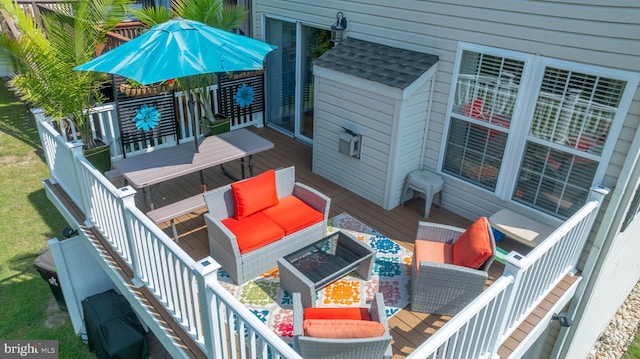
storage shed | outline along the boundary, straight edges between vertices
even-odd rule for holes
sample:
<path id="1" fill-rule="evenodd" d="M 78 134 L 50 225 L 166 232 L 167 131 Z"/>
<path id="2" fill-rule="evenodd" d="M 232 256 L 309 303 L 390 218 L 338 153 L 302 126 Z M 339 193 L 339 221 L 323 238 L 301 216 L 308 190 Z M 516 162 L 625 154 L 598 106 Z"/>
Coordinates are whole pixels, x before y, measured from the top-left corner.
<path id="1" fill-rule="evenodd" d="M 421 167 L 437 65 L 439 60 L 438 56 L 392 47 L 356 39 L 346 39 L 314 61 L 314 120 L 313 167 L 314 172 L 389 210 L 399 205 L 405 179 L 408 173 Z"/>

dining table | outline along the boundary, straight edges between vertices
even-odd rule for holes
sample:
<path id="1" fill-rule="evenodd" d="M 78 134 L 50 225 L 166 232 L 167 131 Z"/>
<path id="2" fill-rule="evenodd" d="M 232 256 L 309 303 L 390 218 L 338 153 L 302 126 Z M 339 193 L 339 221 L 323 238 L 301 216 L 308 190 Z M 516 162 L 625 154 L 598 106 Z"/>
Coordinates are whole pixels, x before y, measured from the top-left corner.
<path id="1" fill-rule="evenodd" d="M 235 180 L 239 180 L 225 169 L 224 165 L 230 162 L 238 160 L 241 168 L 241 177 L 245 179 L 245 167 L 249 168 L 249 175 L 253 177 L 253 155 L 274 148 L 273 143 L 246 129 L 238 129 L 225 133 L 202 138 L 196 152 L 192 143 L 190 142 L 155 150 L 138 155 L 114 161 L 113 168 L 123 177 L 127 184 L 143 191 L 146 205 L 149 210 L 154 210 L 151 187 L 166 181 L 197 172 L 200 172 L 201 187 L 202 192 L 206 191 L 203 170 L 216 166 L 220 166 L 224 174 Z"/>

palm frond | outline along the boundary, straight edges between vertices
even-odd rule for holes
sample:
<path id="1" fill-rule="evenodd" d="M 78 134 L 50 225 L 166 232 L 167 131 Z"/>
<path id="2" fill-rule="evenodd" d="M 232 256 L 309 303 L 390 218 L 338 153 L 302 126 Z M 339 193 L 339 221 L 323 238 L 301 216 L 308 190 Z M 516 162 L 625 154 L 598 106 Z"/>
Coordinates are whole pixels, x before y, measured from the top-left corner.
<path id="1" fill-rule="evenodd" d="M 223 0 L 173 0 L 174 15 L 180 17 L 201 22 L 207 25 L 225 30 L 232 30 L 241 24 L 246 19 L 246 10 L 242 7 L 235 5 L 225 5 Z"/>
<path id="2" fill-rule="evenodd" d="M 171 19 L 173 15 L 170 10 L 164 7 L 148 7 L 140 9 L 134 9 L 131 11 L 133 15 L 137 17 L 139 21 L 147 27 L 151 27 L 157 24 L 165 22 Z"/>

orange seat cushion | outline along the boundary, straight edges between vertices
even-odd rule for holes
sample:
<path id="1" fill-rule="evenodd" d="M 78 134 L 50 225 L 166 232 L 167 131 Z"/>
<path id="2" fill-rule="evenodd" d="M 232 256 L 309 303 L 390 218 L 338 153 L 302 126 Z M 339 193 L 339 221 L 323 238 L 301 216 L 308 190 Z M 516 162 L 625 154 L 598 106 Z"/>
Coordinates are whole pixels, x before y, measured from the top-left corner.
<path id="1" fill-rule="evenodd" d="M 491 240 L 491 230 L 485 217 L 481 217 L 471 225 L 467 229 L 453 244 L 453 264 L 475 269 L 479 268 L 481 265 L 493 255 Z"/>
<path id="2" fill-rule="evenodd" d="M 342 319 L 359 320 L 363 320 L 370 321 L 370 316 L 367 308 L 339 307 L 322 308 L 314 307 L 304 308 L 304 312 L 303 319 Z"/>
<path id="3" fill-rule="evenodd" d="M 435 242 L 424 240 L 416 240 L 415 242 L 414 253 L 416 270 L 419 270 L 419 264 L 421 261 L 433 263 L 441 263 L 452 264 L 452 245 L 447 243 Z"/>
<path id="4" fill-rule="evenodd" d="M 303 322 L 304 335 L 319 338 L 337 338 L 341 339 L 358 338 L 365 338 L 378 337 L 383 335 L 385 330 L 384 325 L 378 322 L 357 320 L 335 320 L 313 319 L 308 319 Z"/>
<path id="5" fill-rule="evenodd" d="M 280 199 L 278 204 L 268 208 L 263 211 L 269 218 L 277 224 L 285 231 L 285 235 L 289 235 L 323 220 L 323 214 L 314 209 L 301 200 L 292 195 Z"/>
<path id="6" fill-rule="evenodd" d="M 275 170 L 269 170 L 252 178 L 231 184 L 231 188 L 234 196 L 235 204 L 235 215 L 236 219 L 242 219 L 279 203 L 276 189 L 275 174 Z"/>
<path id="7" fill-rule="evenodd" d="M 284 237 L 284 231 L 267 216 L 260 212 L 239 220 L 235 218 L 228 218 L 221 221 L 235 236 L 239 249 L 242 254 L 249 252 L 278 240 Z"/>

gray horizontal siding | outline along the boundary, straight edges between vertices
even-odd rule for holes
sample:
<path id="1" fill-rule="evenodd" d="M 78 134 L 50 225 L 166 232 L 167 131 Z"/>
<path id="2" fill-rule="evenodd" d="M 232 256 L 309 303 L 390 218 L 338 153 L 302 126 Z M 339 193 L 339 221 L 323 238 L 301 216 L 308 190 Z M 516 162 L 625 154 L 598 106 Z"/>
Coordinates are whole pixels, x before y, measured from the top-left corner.
<path id="1" fill-rule="evenodd" d="M 378 43 L 434 54 L 440 57 L 427 142 L 425 166 L 435 169 L 442 147 L 444 125 L 457 44 L 461 41 L 535 54 L 570 61 L 639 72 L 640 42 L 640 2 L 629 0 L 617 1 L 613 4 L 606 0 L 596 1 L 514 1 L 510 0 L 396 1 L 391 5 L 385 0 L 335 1 L 295 1 L 261 0 L 255 2 L 256 11 L 290 17 L 306 22 L 329 26 L 334 20 L 336 11 L 341 10 L 349 20 L 348 36 Z M 607 171 L 605 186 L 614 186 L 628 149 L 638 127 L 640 93 L 636 93 L 635 99 Z M 466 198 L 456 197 L 458 193 L 467 193 L 474 190 L 471 186 L 462 192 L 460 187 L 446 196 L 445 206 L 455 203 L 456 207 L 465 208 Z M 477 213 L 487 213 L 485 209 Z"/>
<path id="2" fill-rule="evenodd" d="M 13 74 L 15 70 L 14 69 L 13 64 L 10 58 L 10 56 L 5 49 L 0 48 L 0 77 L 8 77 Z"/>
<path id="3" fill-rule="evenodd" d="M 391 142 L 392 122 L 395 101 L 364 90 L 363 86 L 353 87 L 342 84 L 337 85 L 333 82 L 316 76 L 317 101 L 315 117 L 322 120 L 315 121 L 314 136 L 314 171 L 323 176 L 382 206 L 385 197 L 384 190 L 386 185 L 387 167 L 390 160 L 389 142 Z M 363 136 L 361 159 L 357 159 L 348 157 L 338 152 L 338 133 L 345 127 Z"/>
<path id="4" fill-rule="evenodd" d="M 640 72 L 640 0 L 456 0 L 422 1 L 404 0 L 390 2 L 386 0 L 325 1 L 315 0 L 255 0 L 255 11 L 285 16 L 328 28 L 335 20 L 335 12 L 341 10 L 349 21 L 348 36 L 364 40 L 436 55 L 440 57 L 425 152 L 425 167 L 436 168 L 441 154 L 446 113 L 457 46 L 460 41 L 501 48 L 579 63 L 629 71 Z M 633 235 L 640 226 L 639 217 L 625 234 L 614 240 L 608 262 L 603 264 L 607 269 L 598 274 L 601 278 L 585 311 L 588 320 L 575 324 L 578 335 L 570 339 L 571 357 L 584 357 L 617 306 L 637 279 L 638 266 L 631 268 L 626 264 L 635 262 L 640 244 Z M 446 176 L 443 199 L 445 208 L 471 219 L 481 214 L 493 213 L 499 209 L 516 205 L 497 200 L 492 193 L 473 187 L 462 181 Z M 626 179 L 620 178 L 633 140 L 637 137 L 640 124 L 640 92 L 636 89 L 632 103 L 605 174 L 603 184 L 610 188 L 624 187 Z M 544 347 L 542 357 L 549 354 L 552 344 Z M 583 257 L 579 267 L 585 263 Z"/>

